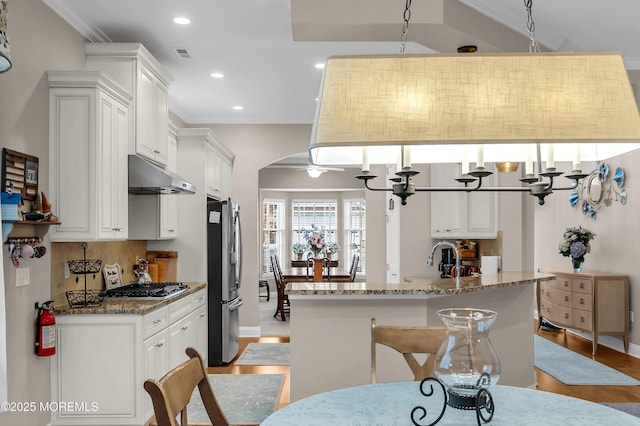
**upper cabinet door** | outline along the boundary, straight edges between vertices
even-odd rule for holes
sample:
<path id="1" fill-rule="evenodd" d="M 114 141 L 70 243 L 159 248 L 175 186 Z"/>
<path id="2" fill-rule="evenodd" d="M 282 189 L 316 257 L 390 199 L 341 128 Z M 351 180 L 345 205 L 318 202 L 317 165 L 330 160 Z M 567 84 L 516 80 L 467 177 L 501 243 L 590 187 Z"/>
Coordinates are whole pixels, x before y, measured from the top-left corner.
<path id="1" fill-rule="evenodd" d="M 136 98 L 136 123 L 135 128 L 136 132 L 135 145 L 136 153 L 153 160 L 155 154 L 154 139 L 156 117 L 153 105 L 155 94 L 154 77 L 150 70 L 145 67 L 141 66 L 138 71 Z"/>
<path id="2" fill-rule="evenodd" d="M 127 154 L 129 138 L 129 103 L 132 96 L 102 73 L 81 71 L 48 71 L 50 90 L 50 177 L 50 196 L 55 215 L 63 219 L 61 225 L 54 226 L 50 233 L 51 241 L 84 241 L 123 240 L 128 237 Z"/>
<path id="3" fill-rule="evenodd" d="M 87 59 L 87 68 L 104 72 L 112 76 L 120 84 L 134 95 L 135 113 L 131 115 L 130 123 L 132 138 L 129 154 L 138 154 L 161 166 L 167 166 L 168 106 L 168 88 L 171 78 L 162 65 L 140 43 L 87 43 L 85 47 Z"/>
<path id="4" fill-rule="evenodd" d="M 462 232 L 462 192 L 431 192 L 431 230 L 432 238 L 446 238 L 459 236 Z M 458 165 L 454 164 L 431 164 L 431 186 L 436 187 L 449 187 L 454 186 L 455 178 L 459 177 L 460 169 Z"/>
<path id="5" fill-rule="evenodd" d="M 436 239 L 459 238 L 483 238 L 492 239 L 497 237 L 498 225 L 498 194 L 494 192 L 452 192 L 431 192 L 431 236 Z M 454 180 L 460 176 L 460 164 L 431 164 L 431 187 L 455 187 L 460 185 Z M 486 165 L 494 174 L 483 179 L 483 187 L 494 186 L 497 180 L 495 168 L 491 165 Z"/>

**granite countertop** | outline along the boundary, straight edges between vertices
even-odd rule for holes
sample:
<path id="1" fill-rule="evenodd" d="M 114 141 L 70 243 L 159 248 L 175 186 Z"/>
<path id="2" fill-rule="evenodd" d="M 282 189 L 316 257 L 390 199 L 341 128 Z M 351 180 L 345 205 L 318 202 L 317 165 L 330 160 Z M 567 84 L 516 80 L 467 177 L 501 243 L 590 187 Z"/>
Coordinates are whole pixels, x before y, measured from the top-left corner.
<path id="1" fill-rule="evenodd" d="M 451 278 L 405 277 L 404 282 L 396 284 L 357 282 L 290 282 L 285 291 L 288 295 L 299 296 L 328 295 L 339 296 L 392 295 L 452 295 L 534 283 L 534 282 L 551 280 L 553 276 L 548 274 L 535 272 L 500 272 L 496 274 Z"/>
<path id="2" fill-rule="evenodd" d="M 66 303 L 54 303 L 54 315 L 72 315 L 95 314 L 120 314 L 143 315 L 168 305 L 196 292 L 206 287 L 208 283 L 202 282 L 184 282 L 190 287 L 187 291 L 169 299 L 159 300 L 129 300 L 121 298 L 107 298 L 103 300 L 101 304 L 97 306 L 79 307 L 72 308 Z"/>

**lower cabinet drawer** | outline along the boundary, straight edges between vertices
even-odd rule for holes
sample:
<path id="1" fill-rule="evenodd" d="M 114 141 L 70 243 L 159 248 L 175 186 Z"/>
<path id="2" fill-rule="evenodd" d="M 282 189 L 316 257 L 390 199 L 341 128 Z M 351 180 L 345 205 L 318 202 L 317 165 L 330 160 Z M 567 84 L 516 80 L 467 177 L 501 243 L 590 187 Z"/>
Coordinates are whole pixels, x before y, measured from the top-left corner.
<path id="1" fill-rule="evenodd" d="M 541 300 L 540 305 L 540 309 L 539 316 L 544 316 L 542 317 L 550 318 L 551 314 L 552 314 L 553 306 L 548 300 Z"/>
<path id="2" fill-rule="evenodd" d="M 555 288 L 563 290 L 571 291 L 572 289 L 572 278 L 563 276 L 555 276 L 554 278 L 549 281 L 548 282 L 548 286 L 552 288 Z"/>
<path id="3" fill-rule="evenodd" d="M 591 294 L 581 293 L 572 293 L 572 308 L 576 309 L 588 311 L 592 311 L 593 303 L 593 299 Z"/>
<path id="4" fill-rule="evenodd" d="M 555 305 L 554 304 L 550 314 L 547 318 L 552 322 L 564 325 L 568 325 L 572 324 L 572 310 L 570 307 Z"/>
<path id="5" fill-rule="evenodd" d="M 551 301 L 555 305 L 560 305 L 568 307 L 572 307 L 572 293 L 568 291 L 552 288 L 548 290 L 547 294 Z"/>
<path id="6" fill-rule="evenodd" d="M 572 292 L 585 293 L 592 294 L 593 286 L 593 280 L 585 278 L 574 278 L 572 281 Z"/>
<path id="7" fill-rule="evenodd" d="M 572 324 L 573 328 L 577 328 L 582 329 L 588 331 L 592 331 L 593 328 L 592 323 L 592 312 L 578 309 L 573 309 L 572 316 L 573 314 L 573 319 Z"/>

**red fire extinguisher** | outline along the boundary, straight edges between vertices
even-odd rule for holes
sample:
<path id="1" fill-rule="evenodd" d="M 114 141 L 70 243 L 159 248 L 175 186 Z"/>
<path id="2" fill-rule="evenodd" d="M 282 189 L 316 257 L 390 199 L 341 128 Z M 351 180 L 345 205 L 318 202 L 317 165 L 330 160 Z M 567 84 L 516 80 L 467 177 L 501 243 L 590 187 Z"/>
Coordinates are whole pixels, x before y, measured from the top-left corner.
<path id="1" fill-rule="evenodd" d="M 35 308 L 37 311 L 35 349 L 35 353 L 39 356 L 50 356 L 55 354 L 56 338 L 55 318 L 51 311 L 52 311 L 51 305 L 54 301 L 47 301 L 40 306 L 37 301 L 35 304 Z"/>

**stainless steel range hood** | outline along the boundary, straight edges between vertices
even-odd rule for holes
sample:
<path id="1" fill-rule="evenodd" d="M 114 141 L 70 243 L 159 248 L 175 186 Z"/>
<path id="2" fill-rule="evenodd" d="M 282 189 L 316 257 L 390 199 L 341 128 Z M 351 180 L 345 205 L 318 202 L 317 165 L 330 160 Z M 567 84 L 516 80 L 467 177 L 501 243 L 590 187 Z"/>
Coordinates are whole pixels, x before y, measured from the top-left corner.
<path id="1" fill-rule="evenodd" d="M 129 193 L 142 195 L 155 194 L 191 194 L 195 193 L 196 189 L 194 185 L 173 173 L 167 170 L 161 168 L 136 155 L 128 155 L 128 167 Z"/>

